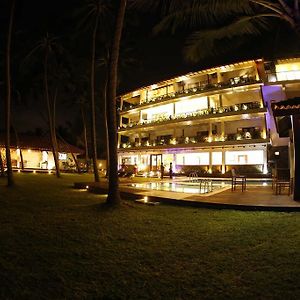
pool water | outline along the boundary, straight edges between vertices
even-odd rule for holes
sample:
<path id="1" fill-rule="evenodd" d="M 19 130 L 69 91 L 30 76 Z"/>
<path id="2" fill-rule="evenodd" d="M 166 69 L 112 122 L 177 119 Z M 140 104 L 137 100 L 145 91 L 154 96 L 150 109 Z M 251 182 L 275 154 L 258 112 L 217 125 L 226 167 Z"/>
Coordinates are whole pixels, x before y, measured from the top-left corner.
<path id="1" fill-rule="evenodd" d="M 168 191 L 185 193 L 202 194 L 211 193 L 209 192 L 215 191 L 222 188 L 229 187 L 228 183 L 221 182 L 214 182 L 210 185 L 201 184 L 197 183 L 181 182 L 153 182 L 151 183 L 134 183 L 129 186 L 131 186 L 137 188 L 156 190 Z"/>
<path id="2" fill-rule="evenodd" d="M 226 188 L 231 188 L 231 180 L 212 180 L 205 184 L 197 182 L 182 181 L 180 182 L 154 182 L 134 183 L 130 184 L 131 187 L 145 189 L 168 191 L 184 193 L 201 194 L 205 194 L 213 192 L 217 192 L 222 190 Z M 258 181 L 254 181 L 248 180 L 246 185 L 255 186 L 269 186 L 271 183 L 268 181 L 262 180 Z"/>

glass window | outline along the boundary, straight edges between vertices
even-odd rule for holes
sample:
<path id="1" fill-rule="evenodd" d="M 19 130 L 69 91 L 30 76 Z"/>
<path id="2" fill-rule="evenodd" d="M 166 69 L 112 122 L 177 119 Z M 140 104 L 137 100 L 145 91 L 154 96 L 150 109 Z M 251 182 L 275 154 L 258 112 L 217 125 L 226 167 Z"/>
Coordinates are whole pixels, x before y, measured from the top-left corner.
<path id="1" fill-rule="evenodd" d="M 263 164 L 264 162 L 264 155 L 263 150 L 251 150 L 247 151 L 226 151 L 225 156 L 225 161 L 226 165 L 252 165 Z"/>
<path id="2" fill-rule="evenodd" d="M 207 109 L 207 97 L 201 97 L 193 99 L 180 101 L 176 103 L 175 104 L 175 111 L 176 115 L 185 113 L 189 113 L 198 111 L 203 109 Z"/>
<path id="3" fill-rule="evenodd" d="M 181 154 L 177 154 L 176 157 L 177 165 L 209 165 L 209 153 L 207 152 L 203 152 L 201 153 L 195 153 Z"/>
<path id="4" fill-rule="evenodd" d="M 222 165 L 222 152 L 212 152 L 212 165 Z"/>

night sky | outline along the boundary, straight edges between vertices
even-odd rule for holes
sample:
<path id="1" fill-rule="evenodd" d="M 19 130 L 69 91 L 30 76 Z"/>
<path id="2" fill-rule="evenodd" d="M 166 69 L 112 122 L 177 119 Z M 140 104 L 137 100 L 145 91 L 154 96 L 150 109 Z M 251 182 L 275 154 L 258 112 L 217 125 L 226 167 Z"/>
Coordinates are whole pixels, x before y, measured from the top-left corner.
<path id="1" fill-rule="evenodd" d="M 24 68 L 24 59 L 46 32 L 58 38 L 65 51 L 62 61 L 69 75 L 64 81 L 64 86 L 61 90 L 57 107 L 58 126 L 67 127 L 72 131 L 81 131 L 77 128 L 79 111 L 78 105 L 75 105 L 77 98 L 82 97 L 89 99 L 89 81 L 82 82 L 83 77 L 88 78 L 91 40 L 91 30 L 83 31 L 77 30 L 80 19 L 77 14 L 78 10 L 85 2 L 84 0 L 70 0 L 66 1 L 52 0 L 24 0 L 17 2 L 17 7 L 13 39 L 12 60 L 13 76 L 13 118 L 19 130 L 33 130 L 39 127 L 44 128 L 46 124 L 42 91 L 40 84 L 41 70 L 40 56 L 37 54 Z M 172 35 L 168 32 L 154 37 L 152 30 L 153 26 L 159 22 L 161 15 L 157 12 L 140 12 L 128 10 L 126 16 L 126 22 L 123 34 L 120 58 L 125 63 L 121 63 L 120 69 L 118 94 L 121 94 L 139 87 L 192 71 L 208 67 L 239 61 L 245 59 L 265 57 L 272 58 L 298 53 L 299 47 L 298 39 L 284 24 L 275 24 L 271 32 L 260 37 L 249 39 L 239 48 L 220 56 L 208 57 L 195 64 L 188 63 L 184 60 L 182 52 L 186 37 L 192 32 L 183 29 L 179 33 Z M 3 57 L 9 11 L 8 6 L 9 0 L 0 0 L 1 42 L 1 54 L 0 67 L 4 66 Z M 103 71 L 99 68 L 97 81 L 100 92 L 103 83 Z M 103 53 L 103 45 L 100 37 L 97 53 L 100 58 Z M 3 72 L 1 72 L 1 88 L 0 95 L 4 96 L 3 85 Z M 101 114 L 103 110 L 99 107 L 100 124 L 102 119 Z M 108 19 L 106 26 L 111 26 Z"/>

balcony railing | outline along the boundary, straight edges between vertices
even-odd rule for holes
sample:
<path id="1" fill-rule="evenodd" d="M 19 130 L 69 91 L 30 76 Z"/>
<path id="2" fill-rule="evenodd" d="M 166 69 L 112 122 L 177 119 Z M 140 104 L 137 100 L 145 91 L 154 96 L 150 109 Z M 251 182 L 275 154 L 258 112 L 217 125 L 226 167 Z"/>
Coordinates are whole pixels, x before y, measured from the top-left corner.
<path id="1" fill-rule="evenodd" d="M 140 122 L 132 122 L 127 124 L 123 124 L 119 129 L 128 129 L 140 126 L 159 124 L 175 120 L 181 120 L 193 118 L 197 118 L 201 116 L 207 115 L 208 116 L 216 114 L 222 114 L 230 112 L 236 112 L 257 109 L 261 108 L 261 102 L 249 102 L 245 103 L 242 103 L 229 106 L 224 106 L 216 108 L 212 108 L 204 109 L 192 112 L 177 114 L 176 116 L 163 114 L 159 117 L 154 119 L 147 120 L 143 120 Z"/>
<path id="2" fill-rule="evenodd" d="M 245 132 L 233 134 L 219 135 L 218 134 L 210 136 L 203 136 L 181 137 L 174 137 L 163 139 L 149 140 L 141 142 L 129 142 L 120 144 L 120 148 L 125 149 L 129 148 L 152 147 L 182 145 L 191 145 L 201 143 L 223 142 L 230 141 L 254 140 L 261 139 L 266 139 L 266 134 L 262 131 L 256 130 L 252 132 Z"/>
<path id="3" fill-rule="evenodd" d="M 256 79 L 254 76 L 243 76 L 239 77 L 231 78 L 226 82 L 214 83 L 214 84 L 206 82 L 206 83 L 201 82 L 195 83 L 195 87 L 190 88 L 179 91 L 164 94 L 160 96 L 147 99 L 144 102 L 136 104 L 130 104 L 128 105 L 124 103 L 122 111 L 126 111 L 134 108 L 152 103 L 166 101 L 166 100 L 178 98 L 184 96 L 189 96 L 216 89 L 234 87 L 243 85 L 248 84 L 252 84 L 257 83 L 262 81 Z"/>

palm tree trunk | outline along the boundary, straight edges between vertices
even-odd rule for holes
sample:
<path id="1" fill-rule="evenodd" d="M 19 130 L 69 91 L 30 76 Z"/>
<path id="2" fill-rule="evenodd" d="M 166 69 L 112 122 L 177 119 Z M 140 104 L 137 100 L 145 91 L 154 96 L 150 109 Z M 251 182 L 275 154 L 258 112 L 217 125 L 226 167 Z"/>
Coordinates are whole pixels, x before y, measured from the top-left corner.
<path id="1" fill-rule="evenodd" d="M 93 162 L 94 178 L 95 182 L 99 182 L 99 175 L 97 161 L 97 148 L 96 127 L 96 119 L 95 98 L 95 67 L 96 45 L 96 40 L 98 28 L 99 12 L 97 12 L 94 29 L 93 31 L 92 42 L 92 48 L 91 69 L 91 129 L 92 151 L 92 158 Z"/>
<path id="2" fill-rule="evenodd" d="M 86 169 L 88 173 L 89 171 L 89 157 L 88 150 L 87 133 L 87 128 L 85 115 L 83 105 L 82 103 L 80 109 L 81 109 L 81 113 L 83 126 L 84 139 L 85 151 L 85 155 Z"/>
<path id="3" fill-rule="evenodd" d="M 109 135 L 108 130 L 107 113 L 107 98 L 108 80 L 108 74 L 107 77 L 105 81 L 104 92 L 104 107 L 105 125 L 106 143 L 106 176 L 109 176 L 109 144 L 108 137 Z"/>
<path id="4" fill-rule="evenodd" d="M 16 1 L 12 0 L 11 7 L 9 24 L 8 31 L 8 35 L 6 47 L 6 83 L 7 93 L 5 105 L 5 145 L 6 155 L 7 177 L 7 186 L 14 186 L 14 181 L 11 161 L 10 146 L 10 136 L 11 114 L 11 47 L 12 33 L 14 16 L 15 6 Z"/>
<path id="5" fill-rule="evenodd" d="M 58 146 L 56 130 L 56 104 L 57 100 L 58 88 L 57 89 L 56 87 L 53 101 L 52 114 L 52 128 L 53 142 L 56 159 L 56 164 L 58 167 L 58 173 L 57 177 L 60 177 L 60 172 L 58 154 Z"/>
<path id="6" fill-rule="evenodd" d="M 0 177 L 1 177 L 5 176 L 5 172 L 4 167 L 2 156 L 1 149 L 0 150 Z"/>
<path id="7" fill-rule="evenodd" d="M 49 129 L 51 141 L 52 150 L 55 164 L 56 171 L 56 175 L 59 179 L 60 175 L 59 163 L 58 159 L 57 144 L 55 136 L 55 128 L 53 128 L 53 114 L 51 114 L 51 108 L 49 95 L 48 80 L 48 51 L 49 51 L 47 46 L 45 51 L 44 66 L 44 76 L 45 96 L 47 109 L 48 119 Z"/>
<path id="8" fill-rule="evenodd" d="M 72 157 L 74 161 L 77 173 L 80 174 L 81 172 L 81 170 L 77 159 L 74 153 L 72 151 L 71 153 Z"/>
<path id="9" fill-rule="evenodd" d="M 24 170 L 24 164 L 22 150 L 20 144 L 18 133 L 16 129 L 15 125 L 13 125 L 13 128 L 16 140 L 16 144 L 20 152 L 21 165 L 21 169 Z"/>
<path id="10" fill-rule="evenodd" d="M 120 45 L 121 38 L 126 8 L 127 0 L 120 0 L 119 3 L 118 15 L 116 20 L 114 37 L 112 45 L 109 66 L 109 77 L 108 75 L 109 82 L 108 86 L 107 109 L 107 121 L 110 126 L 108 126 L 109 148 L 109 184 L 108 193 L 107 204 L 112 205 L 119 205 L 121 200 L 119 188 L 118 167 L 117 139 L 117 128 L 116 111 L 117 113 L 116 104 L 117 74 L 118 70 L 118 64 Z"/>

